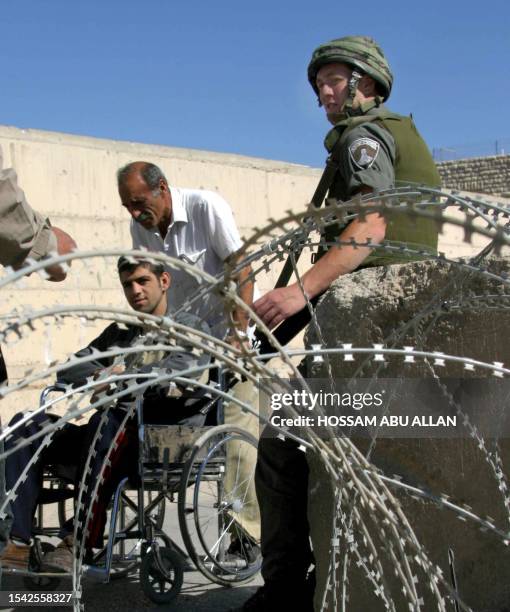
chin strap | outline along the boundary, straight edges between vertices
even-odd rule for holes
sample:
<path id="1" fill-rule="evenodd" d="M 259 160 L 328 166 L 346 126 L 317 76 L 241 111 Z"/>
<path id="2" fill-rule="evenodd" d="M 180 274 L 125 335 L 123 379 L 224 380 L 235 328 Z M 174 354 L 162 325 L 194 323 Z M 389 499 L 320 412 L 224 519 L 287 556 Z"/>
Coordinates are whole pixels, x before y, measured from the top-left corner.
<path id="1" fill-rule="evenodd" d="M 351 116 L 353 113 L 353 106 L 354 100 L 360 79 L 363 78 L 361 74 L 355 70 L 353 70 L 348 84 L 349 92 L 347 99 L 344 105 L 343 110 L 346 116 Z"/>

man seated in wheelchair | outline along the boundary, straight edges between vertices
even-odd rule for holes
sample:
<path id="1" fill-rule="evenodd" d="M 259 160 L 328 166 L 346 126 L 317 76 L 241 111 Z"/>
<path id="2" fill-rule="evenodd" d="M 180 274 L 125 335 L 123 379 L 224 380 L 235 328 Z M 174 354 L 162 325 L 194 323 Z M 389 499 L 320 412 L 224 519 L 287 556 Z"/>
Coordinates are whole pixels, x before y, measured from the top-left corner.
<path id="1" fill-rule="evenodd" d="M 138 466 L 138 435 L 133 395 L 126 395 L 104 410 L 97 411 L 85 425 L 65 424 L 62 428 L 47 434 L 52 437 L 45 447 L 42 436 L 8 456 L 6 463 L 7 489 L 17 488 L 17 496 L 12 503 L 13 519 L 11 539 L 0 557 L 0 562 L 4 568 L 27 569 L 34 516 L 42 486 L 43 469 L 59 463 L 74 468 L 75 500 L 78 494 L 81 477 L 86 472 L 81 508 L 77 516 L 78 537 L 88 513 L 86 549 L 102 548 L 107 506 L 120 480 L 126 476 L 136 474 Z M 191 354 L 190 347 L 182 347 L 182 352 L 151 351 L 149 344 L 157 343 L 157 336 L 144 336 L 144 328 L 136 325 L 120 326 L 113 322 L 96 339 L 74 356 L 81 357 L 116 347 L 131 347 L 140 342 L 142 350 L 126 355 L 122 369 L 139 375 L 135 382 L 144 382 L 143 374 L 149 372 L 152 364 L 173 372 L 195 367 L 202 373 L 207 371 L 208 356 Z M 207 408 L 211 406 L 210 396 L 203 391 L 191 390 L 166 384 L 149 386 L 143 396 L 143 416 L 145 423 L 201 425 L 212 418 L 212 411 L 208 414 Z M 118 273 L 127 301 L 135 311 L 157 316 L 165 315 L 167 311 L 167 292 L 171 283 L 170 276 L 162 265 L 149 261 L 120 257 L 118 264 Z M 80 386 L 107 368 L 120 373 L 112 358 L 99 355 L 97 359 L 72 366 L 58 373 L 58 382 Z M 72 518 L 61 529 L 62 540 L 55 550 L 45 554 L 43 568 L 47 571 L 72 571 L 74 522 Z M 38 432 L 49 419 L 59 418 L 47 414 L 35 416 L 7 441 L 6 448 L 12 448 L 21 437 L 25 438 Z M 207 324 L 188 312 L 175 319 L 183 325 L 208 332 Z M 36 452 L 41 453 L 22 484 L 18 482 L 20 474 Z M 103 386 L 97 388 L 93 398 L 108 391 Z M 23 415 L 18 413 L 10 423 L 16 423 Z M 110 391 L 123 390 L 121 384 Z M 93 445 L 93 451 L 87 468 L 88 457 Z"/>

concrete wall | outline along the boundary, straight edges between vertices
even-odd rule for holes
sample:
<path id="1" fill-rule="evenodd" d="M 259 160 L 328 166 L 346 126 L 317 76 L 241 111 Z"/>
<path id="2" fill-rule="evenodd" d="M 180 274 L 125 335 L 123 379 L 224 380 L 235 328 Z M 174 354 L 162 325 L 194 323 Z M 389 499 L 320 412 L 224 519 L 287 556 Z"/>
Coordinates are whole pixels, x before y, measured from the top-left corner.
<path id="1" fill-rule="evenodd" d="M 221 193 L 231 204 L 242 235 L 249 236 L 256 226 L 263 227 L 269 217 L 281 218 L 288 209 L 301 210 L 310 199 L 321 173 L 319 169 L 289 163 L 202 151 L 99 139 L 56 133 L 0 126 L 0 145 L 3 149 L 5 166 L 15 166 L 29 201 L 36 209 L 49 215 L 54 225 L 60 226 L 72 234 L 81 250 L 112 248 L 130 248 L 129 217 L 121 206 L 116 189 L 115 172 L 122 165 L 138 159 L 154 162 L 164 170 L 170 183 L 178 186 L 209 189 Z M 2 291 L 0 317 L 17 306 L 30 306 L 34 308 L 57 303 L 61 304 L 124 305 L 114 270 L 114 260 L 97 259 L 86 263 L 75 262 L 71 273 L 65 283 L 53 284 L 32 276 L 15 287 L 10 286 Z M 17 382 L 30 367 L 39 371 L 42 363 L 58 359 L 84 345 L 104 326 L 104 322 L 90 322 L 75 317 L 56 326 L 54 320 L 43 322 L 32 331 L 24 330 L 22 340 L 3 346 L 11 382 Z M 466 255 L 473 251 L 473 244 L 463 243 L 462 230 L 448 228 L 441 240 L 441 249 L 451 256 Z M 280 270 L 274 265 L 269 272 L 258 275 L 258 284 L 261 291 L 271 289 Z M 42 383 L 37 383 L 26 397 L 27 403 L 32 403 Z M 2 402 L 4 415 L 14 409 L 8 397 Z M 309 256 L 302 256 L 303 267 L 309 263 Z M 27 408 L 17 402 L 16 409 Z"/>
<path id="2" fill-rule="evenodd" d="M 442 180 L 443 186 L 449 188 L 472 192 L 505 196 L 510 197 L 510 155 L 501 155 L 442 162 L 437 164 Z"/>
<path id="3" fill-rule="evenodd" d="M 508 518 L 504 500 L 505 490 L 498 482 L 488 460 L 488 452 L 493 453 L 496 446 L 501 460 L 497 468 L 507 479 L 510 456 L 510 440 L 505 436 L 502 418 L 492 411 L 502 403 L 493 400 L 490 393 L 476 394 L 482 379 L 495 379 L 491 371 L 475 367 L 472 372 L 462 364 L 446 360 L 442 367 L 417 359 L 415 363 L 404 362 L 402 357 L 385 356 L 383 363 L 355 353 L 353 361 L 346 361 L 343 355 L 330 355 L 327 362 L 309 362 L 309 377 L 339 381 L 352 376 L 363 379 L 383 378 L 396 393 L 401 381 L 437 377 L 438 381 L 451 385 L 448 389 L 465 415 L 474 397 L 491 423 L 497 422 L 502 435 L 496 442 L 483 433 L 484 445 L 471 437 L 459 418 L 455 439 L 444 433 L 426 438 L 414 438 L 411 427 L 406 430 L 407 437 L 378 437 L 369 460 L 387 476 L 401 478 L 404 483 L 421 488 L 438 498 L 423 502 L 390 485 L 390 492 L 396 495 L 416 538 L 424 547 L 431 560 L 440 567 L 447 582 L 449 578 L 448 549 L 454 550 L 457 581 L 460 596 L 469 609 L 479 612 L 501 612 L 508 610 L 510 555 L 501 538 L 435 503 L 442 494 L 481 517 L 488 517 L 505 532 Z M 496 280 L 510 271 L 509 249 L 504 248 L 504 257 L 486 259 L 484 263 L 494 278 L 466 271 L 454 265 L 420 262 L 356 272 L 335 281 L 316 309 L 318 325 L 327 347 L 338 347 L 342 343 L 351 343 L 355 347 L 369 347 L 380 344 L 399 347 L 412 346 L 420 350 L 470 358 L 481 362 L 510 364 L 510 349 L 507 332 L 510 316 L 506 301 L 509 288 Z M 318 577 L 317 603 L 325 586 L 330 555 L 331 535 L 323 526 L 332 524 L 331 480 L 314 454 L 307 453 L 312 468 L 309 513 Z M 395 608 L 398 612 L 409 609 L 402 596 L 402 588 L 391 554 L 399 555 L 397 546 L 390 547 L 391 538 L 378 508 L 357 498 L 356 504 L 359 514 L 375 544 Z M 349 610 L 377 612 L 386 609 L 352 553 L 348 573 Z M 419 395 L 409 398 L 410 413 L 423 414 L 428 410 L 445 415 L 445 403 L 433 403 L 421 385 Z M 428 585 L 430 575 L 413 566 L 412 572 L 419 579 L 417 590 L 424 599 L 423 611 L 436 610 Z M 371 560 L 367 564 L 371 570 L 373 557 L 357 519 L 353 521 L 352 532 L 360 554 Z M 344 471 L 339 486 L 349 491 L 354 479 Z M 311 328 L 305 340 L 309 346 L 319 342 L 319 335 Z M 341 555 L 347 529 L 338 523 Z M 395 405 L 387 398 L 381 410 L 394 414 Z M 352 437 L 354 443 L 365 453 L 368 441 Z M 469 300 L 473 296 L 492 296 L 492 300 Z M 348 502 L 344 497 L 343 516 L 349 516 Z M 414 560 L 415 550 L 406 547 L 408 556 Z M 388 497 L 382 495 L 380 501 L 389 508 Z M 454 306 L 435 311 L 440 304 Z M 343 576 L 337 575 L 338 584 L 342 584 Z M 417 314 L 422 316 L 421 323 L 416 323 Z M 453 603 L 445 609 L 454 610 Z"/>
<path id="4" fill-rule="evenodd" d="M 201 151 L 105 140 L 64 134 L 0 126 L 0 145 L 3 149 L 5 166 L 14 166 L 18 173 L 20 182 L 34 208 L 49 215 L 54 225 L 62 227 L 74 237 L 80 249 L 130 248 L 129 215 L 121 206 L 116 187 L 115 173 L 120 166 L 138 159 L 154 162 L 162 168 L 172 185 L 216 190 L 231 204 L 242 236 L 249 236 L 256 226 L 262 227 L 270 216 L 279 217 L 288 209 L 301 210 L 310 199 L 320 174 L 320 170 L 288 163 Z M 124 305 L 125 301 L 119 290 L 113 259 L 74 263 L 66 281 L 56 284 L 45 282 L 34 276 L 24 280 L 21 286 L 9 287 L 2 291 L 0 316 L 19 306 L 30 306 L 34 308 L 57 303 L 63 304 Z M 62 322 L 57 329 L 54 320 L 37 326 L 35 331 L 25 331 L 23 339 L 3 347 L 11 383 L 15 383 L 29 368 L 40 369 L 42 363 L 61 358 L 91 340 L 105 324 L 73 319 Z M 259 277 L 258 284 L 261 292 L 272 288 L 279 270 L 273 269 Z M 7 397 L 2 403 L 3 416 L 15 409 Z M 38 383 L 26 397 L 28 402 L 34 402 L 34 393 L 42 386 Z M 16 409 L 28 407 L 17 404 Z"/>

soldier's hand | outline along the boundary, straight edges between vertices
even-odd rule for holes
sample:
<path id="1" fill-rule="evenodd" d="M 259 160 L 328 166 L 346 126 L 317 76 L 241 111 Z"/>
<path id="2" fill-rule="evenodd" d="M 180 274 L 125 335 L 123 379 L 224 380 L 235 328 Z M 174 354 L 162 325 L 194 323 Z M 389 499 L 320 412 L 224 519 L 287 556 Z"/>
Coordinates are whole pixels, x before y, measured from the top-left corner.
<path id="1" fill-rule="evenodd" d="M 77 247 L 76 243 L 72 237 L 60 228 L 52 226 L 51 230 L 52 230 L 57 240 L 57 251 L 59 255 L 67 254 L 73 251 Z M 60 265 L 56 264 L 44 268 L 50 277 L 48 280 L 56 282 L 60 282 L 66 278 L 66 273 Z M 68 261 L 68 265 L 72 264 Z"/>
<path id="2" fill-rule="evenodd" d="M 253 303 L 253 307 L 258 316 L 262 319 L 267 326 L 272 329 L 286 319 L 302 309 L 306 305 L 306 300 L 300 288 L 296 283 L 292 285 L 272 290 Z"/>

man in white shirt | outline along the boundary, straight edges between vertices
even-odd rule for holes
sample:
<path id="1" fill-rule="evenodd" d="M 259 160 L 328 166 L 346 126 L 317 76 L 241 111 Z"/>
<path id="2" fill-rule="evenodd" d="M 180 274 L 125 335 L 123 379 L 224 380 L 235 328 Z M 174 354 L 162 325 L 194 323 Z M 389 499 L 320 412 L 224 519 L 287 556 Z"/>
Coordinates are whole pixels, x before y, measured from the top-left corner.
<path id="1" fill-rule="evenodd" d="M 162 171 L 153 164 L 141 161 L 131 163 L 119 170 L 117 175 L 119 192 L 123 205 L 131 215 L 131 232 L 134 249 L 144 247 L 151 251 L 161 252 L 181 260 L 213 276 L 223 274 L 225 262 L 232 258 L 242 244 L 230 207 L 224 199 L 214 192 L 170 187 Z M 224 305 L 220 296 L 211 292 L 193 304 L 191 312 L 204 318 L 216 337 L 223 338 L 228 331 L 229 322 L 224 310 Z M 174 313 L 199 287 L 200 279 L 179 268 L 169 268 L 173 283 L 169 303 L 169 311 Z M 244 302 L 251 305 L 253 298 L 253 283 L 245 280 L 251 269 L 245 268 L 237 279 L 240 284 L 239 295 Z M 239 331 L 246 332 L 248 321 L 247 313 L 239 308 L 231 314 Z"/>
<path id="2" fill-rule="evenodd" d="M 223 273 L 226 262 L 235 262 L 236 253 L 242 244 L 230 206 L 223 198 L 214 192 L 170 187 L 165 176 L 159 167 L 149 162 L 137 161 L 120 168 L 117 173 L 118 187 L 122 205 L 131 215 L 131 232 L 134 249 L 143 248 L 177 258 L 215 277 Z M 186 309 L 207 322 L 213 335 L 221 339 L 229 336 L 233 343 L 237 337 L 246 335 L 249 317 L 244 309 L 236 308 L 232 311 L 230 320 L 221 296 L 210 291 Z M 171 290 L 168 294 L 168 311 L 172 314 L 186 302 L 200 287 L 200 279 L 186 271 L 172 266 L 167 266 L 171 276 Z M 244 530 L 250 537 L 250 542 L 241 545 L 251 545 L 260 540 L 260 520 L 254 484 L 245 500 L 243 513 L 239 521 Z M 224 402 L 224 423 L 234 424 L 250 431 L 257 439 L 259 435 L 258 419 L 251 414 L 243 413 L 235 402 Z M 231 391 L 236 398 L 258 409 L 258 392 L 250 382 L 238 382 Z M 239 297 L 248 305 L 252 305 L 254 284 L 248 277 L 252 269 L 248 266 L 237 275 Z M 253 448 L 253 454 L 244 456 L 244 461 L 232 467 L 237 473 L 244 472 L 247 482 L 253 482 L 253 474 L 256 461 L 256 452 Z M 237 330 L 236 334 L 231 333 L 234 324 Z M 227 481 L 229 468 L 227 459 Z"/>

